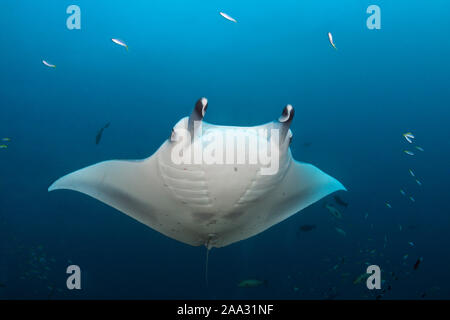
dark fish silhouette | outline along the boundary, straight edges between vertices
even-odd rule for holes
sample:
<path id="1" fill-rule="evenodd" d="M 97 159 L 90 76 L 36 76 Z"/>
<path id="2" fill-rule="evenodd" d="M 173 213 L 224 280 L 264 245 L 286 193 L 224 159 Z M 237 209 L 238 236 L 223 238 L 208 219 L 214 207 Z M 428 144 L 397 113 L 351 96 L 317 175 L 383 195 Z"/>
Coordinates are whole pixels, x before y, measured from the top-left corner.
<path id="1" fill-rule="evenodd" d="M 109 121 L 105 126 L 100 129 L 96 137 L 96 144 L 97 146 L 100 142 L 103 134 L 104 129 L 108 128 L 110 124 Z"/>
<path id="2" fill-rule="evenodd" d="M 334 198 L 334 199 L 336 202 L 338 204 L 344 207 L 348 207 L 348 203 L 342 200 L 339 196 L 335 195 Z"/>
<path id="3" fill-rule="evenodd" d="M 316 225 L 310 225 L 306 224 L 299 227 L 300 232 L 301 231 L 304 232 L 308 232 L 313 230 L 316 229 Z"/>
<path id="4" fill-rule="evenodd" d="M 421 256 L 416 262 L 417 263 L 415 263 L 413 268 L 415 269 L 413 270 L 417 270 L 419 266 L 423 259 Z"/>

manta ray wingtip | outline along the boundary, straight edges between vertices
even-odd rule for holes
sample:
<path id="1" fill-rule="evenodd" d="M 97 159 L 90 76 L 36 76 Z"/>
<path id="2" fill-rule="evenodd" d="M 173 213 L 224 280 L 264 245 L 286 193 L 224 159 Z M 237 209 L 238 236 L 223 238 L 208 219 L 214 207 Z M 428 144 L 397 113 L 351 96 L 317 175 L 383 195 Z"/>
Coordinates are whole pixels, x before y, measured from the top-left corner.
<path id="1" fill-rule="evenodd" d="M 59 178 L 52 183 L 48 188 L 48 192 L 55 191 L 53 190 L 70 189 L 73 184 L 73 174 L 75 173 L 72 173 L 68 174 Z"/>
<path id="2" fill-rule="evenodd" d="M 348 191 L 346 187 L 338 180 L 332 177 L 329 178 L 331 178 L 331 182 L 330 186 L 333 191 L 330 192 L 344 191 Z"/>
<path id="3" fill-rule="evenodd" d="M 341 191 L 347 191 L 345 192 L 349 191 L 347 189 L 342 183 L 335 179 L 335 185 L 334 190 L 335 188 L 334 192 Z"/>
<path id="4" fill-rule="evenodd" d="M 48 188 L 48 192 L 55 191 L 53 190 L 61 189 L 59 188 L 57 182 L 58 184 L 59 179 L 57 180 L 51 184 Z"/>

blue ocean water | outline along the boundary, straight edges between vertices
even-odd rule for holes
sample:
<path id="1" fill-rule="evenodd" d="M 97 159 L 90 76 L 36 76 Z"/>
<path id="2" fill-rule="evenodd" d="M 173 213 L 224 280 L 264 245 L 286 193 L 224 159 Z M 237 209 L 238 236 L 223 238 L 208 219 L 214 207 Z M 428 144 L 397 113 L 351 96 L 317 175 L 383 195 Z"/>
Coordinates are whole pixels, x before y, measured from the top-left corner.
<path id="1" fill-rule="evenodd" d="M 323 299 L 375 299 L 382 291 L 366 289 L 365 282 L 354 283 L 370 263 L 381 266 L 384 292 L 381 299 L 450 299 L 449 253 L 450 205 L 448 198 L 449 165 L 450 73 L 448 32 L 450 25 L 448 1 L 294 1 L 208 1 L 192 0 L 110 1 L 3 0 L 0 12 L 0 41 L 2 45 L 0 64 L 0 137 L 11 138 L 0 151 L 0 299 Z M 291 150 L 295 159 L 313 164 L 341 181 L 349 190 L 338 195 L 350 205 L 341 208 L 331 195 L 259 235 L 209 253 L 209 287 L 205 282 L 205 247 L 193 247 L 166 237 L 110 207 L 82 194 L 68 191 L 46 192 L 50 184 L 63 175 L 96 162 L 111 159 L 141 159 L 150 156 L 167 139 L 175 122 L 190 113 L 197 98 L 207 96 L 209 104 L 206 120 L 214 124 L 249 126 L 274 121 L 288 102 L 297 109 L 291 128 L 294 135 Z M 82 271 L 82 290 L 66 289 L 66 267 L 71 264 L 79 265 Z M 366 8 L 374 3 L 381 8 L 381 30 L 368 30 Z M 81 8 L 81 30 L 66 29 L 67 7 L 74 4 Z M 267 286 L 240 288 L 237 283 L 246 279 L 267 280 Z M 343 219 L 335 219 L 323 205 L 330 202 L 343 213 Z M 407 142 L 401 134 L 410 131 L 416 136 L 414 144 L 424 148 L 422 153 Z M 97 146 L 94 141 L 98 131 L 107 121 L 111 123 Z M 130 46 L 128 51 L 112 42 L 111 38 L 121 38 Z M 304 233 L 298 229 L 303 224 L 316 224 L 316 229 Z M 221 10 L 238 20 L 235 24 L 218 15 Z M 331 32 L 338 50 L 331 48 L 326 33 Z M 417 271 L 412 268 L 419 257 L 424 258 Z M 41 64 L 46 59 L 57 66 L 53 69 Z M 409 168 L 414 171 L 422 186 L 410 176 Z M 403 153 L 406 148 L 415 152 L 414 157 Z M 335 226 L 347 232 L 344 237 L 336 231 Z M 399 193 L 402 188 L 415 202 Z"/>

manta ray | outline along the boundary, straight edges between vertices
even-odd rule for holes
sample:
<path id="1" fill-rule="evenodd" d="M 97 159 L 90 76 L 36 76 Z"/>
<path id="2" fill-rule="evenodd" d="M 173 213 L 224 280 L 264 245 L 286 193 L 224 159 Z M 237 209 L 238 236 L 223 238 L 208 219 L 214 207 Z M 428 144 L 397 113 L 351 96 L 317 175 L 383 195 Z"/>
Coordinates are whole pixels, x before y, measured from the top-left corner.
<path id="1" fill-rule="evenodd" d="M 113 160 L 97 163 L 64 176 L 53 183 L 48 190 L 68 189 L 80 192 L 92 197 L 118 210 L 168 237 L 193 246 L 205 245 L 209 249 L 213 247 L 220 248 L 256 235 L 277 224 L 333 192 L 346 189 L 339 181 L 312 165 L 294 160 L 290 148 L 292 133 L 289 128 L 294 116 L 294 108 L 290 105 L 285 106 L 278 120 L 254 127 L 238 127 L 214 125 L 203 121 L 208 104 L 207 98 L 202 98 L 197 101 L 191 114 L 177 122 L 168 138 L 152 156 L 142 160 Z M 231 131 L 236 135 L 236 139 L 244 137 L 258 143 L 268 142 L 272 154 L 278 154 L 278 167 L 275 173 L 263 174 L 268 164 L 244 162 L 238 163 L 180 163 L 174 160 L 173 154 L 186 155 L 193 150 L 207 151 L 210 147 L 212 135 Z M 256 156 L 254 149 L 236 150 L 236 155 L 246 159 Z M 189 138 L 179 139 L 179 132 L 184 131 L 192 134 Z M 260 134 L 269 130 L 279 130 L 277 139 L 271 134 Z M 213 153 L 219 153 L 223 151 L 219 145 Z M 201 133 L 195 130 L 200 126 Z"/>

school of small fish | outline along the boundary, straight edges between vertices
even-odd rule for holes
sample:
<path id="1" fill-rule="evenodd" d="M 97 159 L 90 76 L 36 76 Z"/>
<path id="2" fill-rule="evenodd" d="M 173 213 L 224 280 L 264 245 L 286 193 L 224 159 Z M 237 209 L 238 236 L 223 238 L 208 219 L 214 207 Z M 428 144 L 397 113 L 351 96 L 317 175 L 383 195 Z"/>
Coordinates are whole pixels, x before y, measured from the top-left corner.
<path id="1" fill-rule="evenodd" d="M 413 275 L 407 268 L 411 268 L 417 271 L 424 260 L 423 257 L 419 257 L 411 267 L 409 257 L 417 254 L 415 251 L 419 249 L 413 241 L 408 241 L 404 249 L 409 252 L 403 254 L 401 258 L 401 266 L 406 268 L 404 272 L 393 271 L 389 272 L 391 278 L 383 280 L 384 289 L 373 297 L 378 300 L 389 294 L 393 287 L 393 281 L 397 281 L 401 277 L 409 277 Z M 361 249 L 359 254 L 365 254 L 366 256 L 363 261 L 357 261 L 356 264 L 368 266 L 372 264 L 371 260 L 376 258 L 379 259 L 384 257 L 383 252 L 372 249 Z M 344 216 L 337 207 L 329 203 L 324 203 L 324 207 L 330 214 L 334 223 L 343 224 Z M 424 152 L 424 148 L 414 145 L 416 137 L 412 132 L 408 132 L 402 135 L 408 144 L 412 144 L 415 150 Z M 422 183 L 415 171 L 410 168 L 408 170 L 410 178 L 416 186 L 421 187 Z M 365 281 L 368 277 L 368 273 L 364 272 L 354 278 L 353 284 L 358 285 L 364 283 L 365 287 Z M 400 188 L 400 195 L 412 202 L 416 201 L 414 197 L 407 192 L 405 188 Z M 402 207 L 401 203 L 397 204 L 394 198 L 392 201 L 385 201 L 384 203 L 387 208 L 394 210 L 393 208 Z M 332 264 L 328 272 L 331 273 L 336 272 L 344 266 L 343 259 L 341 263 Z M 347 201 L 343 201 L 339 196 L 334 196 L 336 203 L 345 209 L 348 205 Z M 340 226 L 335 225 L 334 229 L 339 235 L 343 236 L 347 235 L 346 231 Z M 387 234 L 385 234 L 382 241 L 384 250 L 390 242 Z M 343 279 L 352 274 L 351 272 L 344 272 L 340 274 Z M 407 155 L 414 156 L 417 155 L 410 150 L 403 150 Z M 391 268 L 395 268 L 394 265 L 390 265 L 391 261 L 387 260 L 383 263 Z M 404 232 L 403 226 L 398 223 L 398 232 Z M 364 220 L 369 220 L 369 212 L 364 212 Z M 369 237 L 368 241 L 375 243 L 376 239 Z M 406 230 L 410 230 L 415 228 L 415 226 L 407 226 Z M 299 286 L 295 285 L 294 291 L 299 291 Z M 420 297 L 425 297 L 427 293 L 423 292 Z M 333 45 L 331 34 L 330 35 L 330 43 Z M 374 225 L 372 223 L 369 228 L 373 229 Z M 413 186 L 410 186 L 406 189 L 413 189 Z M 323 260 L 329 262 L 330 259 Z M 343 237 L 341 241 L 345 241 Z M 395 201 L 395 207 L 393 204 Z"/>
<path id="2" fill-rule="evenodd" d="M 407 132 L 403 134 L 403 136 L 409 144 L 414 144 L 415 135 L 411 132 Z M 410 175 L 414 180 L 418 186 L 422 186 L 422 181 L 417 178 L 416 174 L 412 169 L 408 169 Z M 411 195 L 407 196 L 406 192 L 405 193 L 404 189 L 400 189 L 400 193 L 404 196 L 408 197 L 411 202 L 415 202 L 415 198 Z M 415 153 L 409 150 L 404 150 L 404 152 L 408 155 L 413 156 L 416 154 Z M 414 146 L 415 148 L 416 149 L 422 152 L 424 152 L 423 148 L 419 146 Z"/>
<path id="3" fill-rule="evenodd" d="M 28 286 L 38 285 L 37 286 L 33 293 L 37 294 L 38 287 L 40 291 L 46 295 L 49 300 L 56 296 L 63 296 L 66 291 L 64 285 L 56 275 L 58 274 L 52 271 L 55 269 L 59 269 L 63 266 L 66 266 L 73 263 L 69 260 L 65 261 L 58 261 L 53 257 L 47 253 L 43 245 L 27 247 L 14 235 L 10 235 L 8 242 L 10 247 L 17 255 L 21 256 L 24 262 L 20 263 L 15 266 L 15 271 L 17 274 L 17 281 L 23 281 Z M 10 286 L 8 279 L 5 283 L 0 283 L 0 288 L 6 287 Z M 5 221 L 0 221 L 1 225 Z M 5 236 L 4 232 L 1 236 Z"/>
<path id="4" fill-rule="evenodd" d="M 0 149 L 6 149 L 8 148 L 8 144 L 11 140 L 12 139 L 6 137 L 1 139 Z"/>

